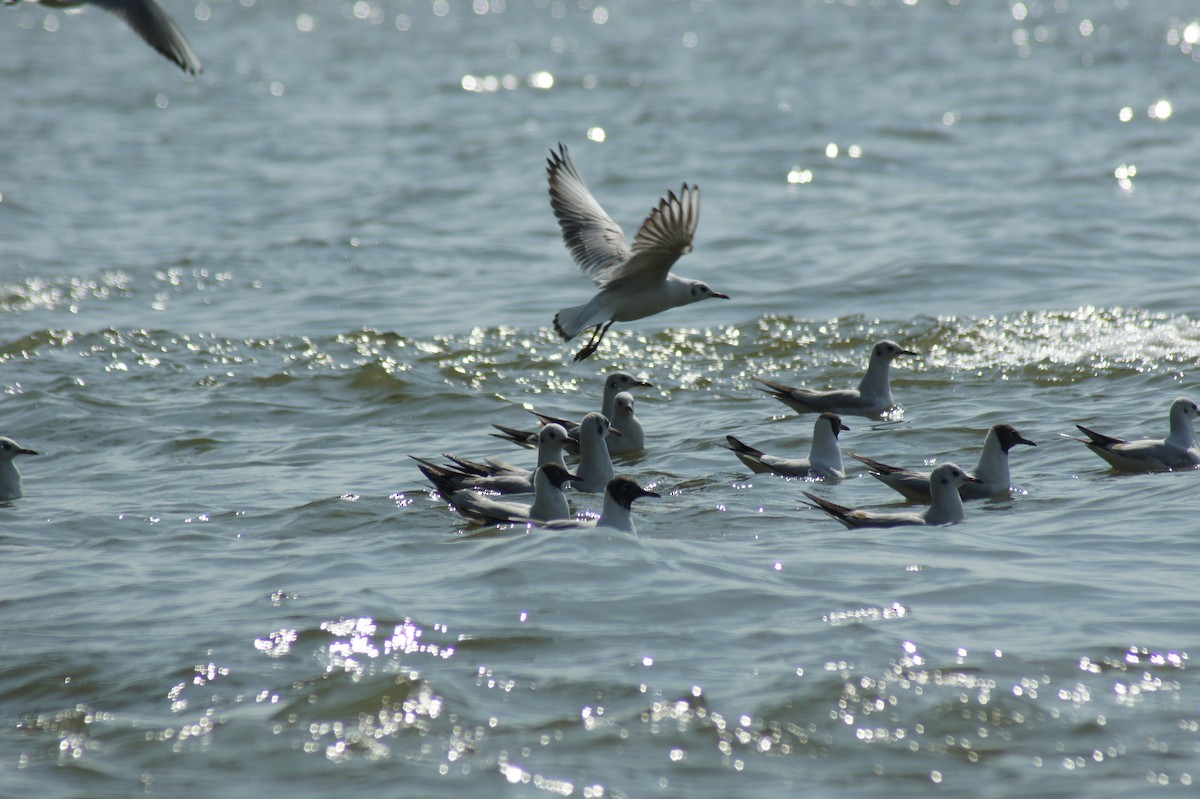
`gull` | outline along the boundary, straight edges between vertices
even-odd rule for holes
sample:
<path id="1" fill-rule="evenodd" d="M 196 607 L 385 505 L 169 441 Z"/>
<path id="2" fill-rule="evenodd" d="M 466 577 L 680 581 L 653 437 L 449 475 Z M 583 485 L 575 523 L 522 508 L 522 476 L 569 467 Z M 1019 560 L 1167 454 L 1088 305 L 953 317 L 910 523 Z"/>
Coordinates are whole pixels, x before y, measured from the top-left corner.
<path id="1" fill-rule="evenodd" d="M 703 282 L 679 277 L 669 271 L 680 256 L 690 252 L 699 214 L 699 187 L 683 183 L 678 197 L 672 190 L 651 210 L 629 246 L 622 230 L 596 201 L 571 160 L 566 146 L 559 142 L 558 153 L 551 149 L 547 167 L 551 205 L 562 231 L 565 243 L 581 270 L 600 290 L 588 303 L 560 310 L 554 317 L 554 329 L 566 341 L 591 328 L 591 339 L 573 358 L 577 363 L 594 353 L 612 323 L 634 321 L 677 307 L 712 298 L 729 299 Z"/>
<path id="2" fill-rule="evenodd" d="M 652 383 L 634 377 L 628 373 L 617 371 L 607 375 L 604 383 L 601 414 L 611 421 L 613 427 L 620 431 L 620 427 L 616 420 L 616 396 L 621 393 L 637 387 L 653 387 Z M 521 430 L 499 425 L 492 425 L 502 433 L 490 435 L 527 447 L 536 445 L 538 435 L 536 431 Z M 562 425 L 570 435 L 577 436 L 580 423 L 574 420 L 548 415 L 531 409 L 542 425 L 554 423 Z M 643 448 L 639 445 L 635 448 L 617 443 L 621 436 L 616 436 L 606 439 L 611 453 L 630 451 Z M 577 447 L 568 447 L 568 453 L 577 454 Z"/>
<path id="3" fill-rule="evenodd" d="M 1018 444 L 1037 446 L 1035 442 L 1025 438 L 1010 424 L 996 424 L 987 433 L 978 463 L 971 475 L 981 482 L 963 484 L 959 489 L 960 496 L 964 499 L 988 498 L 1008 492 L 1012 486 L 1008 455 L 1011 449 Z M 930 473 L 906 469 L 888 465 L 850 451 L 850 456 L 862 462 L 872 469 L 871 475 L 898 492 L 910 501 L 929 502 L 931 498 L 930 489 Z"/>
<path id="4" fill-rule="evenodd" d="M 459 489 L 447 494 L 439 489 L 452 508 L 465 518 L 475 523 L 489 525 L 570 519 L 571 513 L 563 489 L 565 483 L 578 479 L 577 475 L 571 473 L 557 464 L 551 463 L 536 468 L 534 479 L 534 498 L 531 503 L 497 500 L 473 490 Z"/>
<path id="5" fill-rule="evenodd" d="M 755 376 L 754 379 L 766 386 L 763 390 L 800 413 L 832 412 L 842 415 L 853 415 L 878 418 L 895 405 L 890 387 L 889 374 L 892 360 L 901 356 L 917 354 L 890 340 L 883 340 L 874 345 L 865 375 L 856 389 L 821 391 L 800 387 L 791 387 Z"/>
<path id="6" fill-rule="evenodd" d="M 627 392 L 621 392 L 615 398 L 613 415 L 611 419 L 612 430 L 618 433 L 616 437 L 610 436 L 605 439 L 610 455 L 627 455 L 642 452 L 645 448 L 645 436 L 642 424 L 635 414 L 633 396 Z"/>
<path id="7" fill-rule="evenodd" d="M 613 478 L 606 484 L 602 509 L 598 518 L 590 519 L 566 519 L 548 522 L 537 526 L 546 529 L 560 531 L 588 529 L 599 527 L 607 527 L 637 535 L 631 511 L 632 502 L 641 497 L 661 497 L 658 493 L 644 489 L 628 476 L 621 475 Z"/>
<path id="8" fill-rule="evenodd" d="M 447 494 L 460 489 L 482 490 L 505 494 L 530 493 L 534 491 L 533 472 L 496 459 L 489 459 L 482 463 L 450 455 L 446 455 L 456 466 L 444 466 L 411 455 L 424 475 Z M 568 444 L 577 443 L 559 424 L 549 424 L 539 430 L 538 466 L 553 463 L 565 469 L 563 450 Z"/>
<path id="9" fill-rule="evenodd" d="M 25 2 L 36 2 L 43 6 L 62 9 L 68 9 L 84 5 L 93 5 L 109 11 L 122 20 L 148 44 L 187 73 L 192 74 L 202 71 L 201 63 L 182 32 L 176 24 L 154 0 L 25 0 Z M 3 0 L 9 6 L 22 0 Z"/>
<path id="10" fill-rule="evenodd" d="M 835 413 L 822 413 L 814 424 L 813 439 L 808 459 L 793 459 L 769 455 L 744 443 L 731 435 L 727 436 L 728 447 L 753 473 L 772 473 L 788 477 L 813 478 L 841 478 L 845 476 L 838 438 L 840 432 L 849 429 Z"/>
<path id="11" fill-rule="evenodd" d="M 941 525 L 962 522 L 965 518 L 965 511 L 958 489 L 963 483 L 979 482 L 953 463 L 944 463 L 935 468 L 931 474 L 932 504 L 919 513 L 878 512 L 852 509 L 827 501 L 807 491 L 803 492 L 812 502 L 811 506 L 827 513 L 849 529 L 868 527 L 892 527 L 914 525 Z"/>
<path id="12" fill-rule="evenodd" d="M 22 477 L 13 460 L 20 455 L 38 455 L 36 451 L 21 446 L 11 438 L 5 437 L 0 437 L 0 501 L 8 501 L 18 499 L 23 496 Z"/>
<path id="13" fill-rule="evenodd" d="M 1075 426 L 1087 436 L 1087 440 L 1066 436 L 1082 443 L 1117 470 L 1135 472 L 1146 472 L 1196 468 L 1200 463 L 1200 449 L 1191 420 L 1200 415 L 1200 409 L 1195 402 L 1187 398 L 1179 397 L 1172 402 L 1169 413 L 1170 433 L 1166 438 L 1128 441 L 1094 432 L 1080 425 Z"/>
<path id="14" fill-rule="evenodd" d="M 579 434 L 580 461 L 576 469 L 579 479 L 575 485 L 576 489 L 583 492 L 594 493 L 603 491 L 615 474 L 610 455 L 605 440 L 610 431 L 610 422 L 601 414 L 593 412 L 586 415 L 581 423 Z"/>

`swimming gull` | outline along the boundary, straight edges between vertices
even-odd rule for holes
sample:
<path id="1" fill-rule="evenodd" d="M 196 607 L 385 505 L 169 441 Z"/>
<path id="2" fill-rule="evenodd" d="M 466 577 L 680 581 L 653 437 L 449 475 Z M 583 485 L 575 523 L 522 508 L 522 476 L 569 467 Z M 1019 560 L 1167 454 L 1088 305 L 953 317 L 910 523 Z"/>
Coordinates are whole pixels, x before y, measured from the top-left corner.
<path id="1" fill-rule="evenodd" d="M 918 513 L 882 512 L 851 509 L 823 499 L 807 491 L 803 492 L 812 502 L 811 506 L 825 512 L 848 528 L 881 527 L 892 527 L 914 525 L 941 525 L 962 522 L 965 518 L 965 510 L 957 488 L 964 483 L 976 482 L 976 478 L 972 477 L 953 463 L 944 463 L 935 468 L 931 474 L 932 504 Z"/>
<path id="2" fill-rule="evenodd" d="M 844 469 L 838 439 L 840 432 L 849 429 L 835 413 L 822 413 L 814 424 L 813 438 L 808 458 L 785 458 L 767 454 L 744 443 L 732 435 L 727 436 L 728 447 L 753 473 L 772 473 L 788 477 L 813 478 L 844 478 Z"/>
<path id="3" fill-rule="evenodd" d="M 536 468 L 534 479 L 534 497 L 531 503 L 508 500 L 498 500 L 477 491 L 466 489 L 453 490 L 448 494 L 439 486 L 439 491 L 452 507 L 461 515 L 474 523 L 491 525 L 535 521 L 546 521 L 571 518 L 571 513 L 563 489 L 564 484 L 579 478 L 557 464 L 551 463 Z"/>
<path id="4" fill-rule="evenodd" d="M 1169 413 L 1170 433 L 1165 439 L 1152 439 L 1128 441 L 1098 433 L 1080 425 L 1075 425 L 1088 439 L 1071 438 L 1082 443 L 1117 470 L 1133 472 L 1146 472 L 1196 468 L 1200 463 L 1200 449 L 1192 422 L 1200 413 L 1200 409 L 1195 402 L 1187 398 L 1179 397 L 1172 402 Z"/>
<path id="5" fill-rule="evenodd" d="M 435 485 L 446 485 L 450 490 L 467 489 L 482 490 L 505 494 L 530 493 L 534 491 L 533 470 L 525 469 L 494 458 L 479 462 L 451 455 L 444 455 L 454 462 L 454 466 L 440 465 L 416 456 L 409 456 L 417 461 L 420 469 Z M 560 425 L 550 424 L 539 430 L 538 466 L 554 463 L 565 469 L 563 450 L 568 444 L 577 443 Z"/>
<path id="6" fill-rule="evenodd" d="M 594 519 L 568 519 L 548 522 L 539 526 L 545 529 L 564 531 L 605 527 L 636 534 L 636 529 L 631 511 L 632 504 L 636 499 L 644 497 L 661 497 L 658 493 L 644 489 L 628 476 L 621 475 L 615 477 L 606 484 L 603 505 L 599 517 Z"/>
<path id="7" fill-rule="evenodd" d="M 1037 446 L 1035 442 L 1025 438 L 1010 424 L 996 424 L 988 431 L 978 463 L 971 473 L 980 483 L 965 483 L 958 489 L 962 499 L 981 499 L 1007 493 L 1011 487 L 1011 477 L 1009 463 L 1009 451 L 1017 445 Z M 872 476 L 897 491 L 911 501 L 930 502 L 930 473 L 888 465 L 851 451 L 849 455 L 870 467 Z"/>
<path id="8" fill-rule="evenodd" d="M 867 370 L 857 389 L 822 391 L 801 387 L 792 387 L 755 376 L 754 379 L 766 386 L 763 390 L 800 413 L 832 412 L 842 415 L 853 415 L 869 417 L 879 417 L 895 406 L 890 385 L 890 367 L 892 360 L 901 356 L 917 354 L 890 340 L 884 340 L 875 344 L 872 350 Z"/>

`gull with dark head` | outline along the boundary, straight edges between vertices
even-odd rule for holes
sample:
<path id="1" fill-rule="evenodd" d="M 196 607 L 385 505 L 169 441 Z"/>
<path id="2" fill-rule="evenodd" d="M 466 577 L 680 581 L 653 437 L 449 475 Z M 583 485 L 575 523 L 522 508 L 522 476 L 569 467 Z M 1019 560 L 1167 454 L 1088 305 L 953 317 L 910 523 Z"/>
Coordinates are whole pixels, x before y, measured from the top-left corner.
<path id="1" fill-rule="evenodd" d="M 1083 439 L 1066 436 L 1082 443 L 1117 470 L 1131 472 L 1147 472 L 1190 469 L 1200 466 L 1200 449 L 1194 429 L 1192 420 L 1200 415 L 1200 407 L 1191 399 L 1181 397 L 1173 400 L 1169 413 L 1170 433 L 1165 439 L 1152 439 L 1128 441 L 1095 432 L 1081 425 L 1075 425 L 1088 439 Z"/>
<path id="2" fill-rule="evenodd" d="M 564 531 L 605 527 L 636 534 L 636 528 L 631 511 L 632 503 L 637 499 L 644 497 L 659 498 L 660 494 L 643 488 L 633 479 L 622 474 L 611 479 L 605 488 L 602 510 L 598 518 L 592 519 L 570 519 L 548 522 L 538 526 L 551 530 Z"/>
<path id="3" fill-rule="evenodd" d="M 110 12 L 122 20 L 148 44 L 187 73 L 194 74 L 202 70 L 201 63 L 179 27 L 154 0 L 23 0 L 53 8 L 68 9 L 86 5 L 96 6 Z M 12 5 L 22 0 L 4 0 L 5 4 Z"/>
<path id="4" fill-rule="evenodd" d="M 917 354 L 890 340 L 884 340 L 875 344 L 870 355 L 867 371 L 856 389 L 822 391 L 801 387 L 792 387 L 755 376 L 753 378 L 767 387 L 762 390 L 800 413 L 813 413 L 830 412 L 842 415 L 851 415 L 878 418 L 895 406 L 890 385 L 890 364 L 897 357 Z"/>
<path id="5" fill-rule="evenodd" d="M 753 473 L 772 473 L 787 477 L 810 478 L 844 478 L 844 470 L 838 438 L 840 432 L 849 429 L 835 413 L 823 413 L 814 424 L 813 440 L 808 458 L 784 458 L 767 454 L 744 443 L 732 435 L 727 435 L 728 447 Z"/>
<path id="6" fill-rule="evenodd" d="M 810 506 L 823 511 L 850 529 L 870 527 L 879 528 L 918 525 L 942 525 L 962 522 L 965 518 L 965 510 L 958 490 L 961 485 L 978 481 L 953 463 L 944 463 L 935 468 L 931 474 L 932 504 L 919 513 L 880 512 L 852 509 L 821 498 L 807 491 L 803 492 L 811 501 Z"/>
<path id="7" fill-rule="evenodd" d="M 996 424 L 987 433 L 979 460 L 972 474 L 979 483 L 964 483 L 958 490 L 963 499 L 982 499 L 1008 493 L 1011 487 L 1011 477 L 1009 463 L 1009 451 L 1017 445 L 1038 446 L 1034 442 L 1022 436 L 1011 424 Z M 930 473 L 891 466 L 850 451 L 849 455 L 870 467 L 872 476 L 897 491 L 911 501 L 926 502 L 931 501 Z"/>
<path id="8" fill-rule="evenodd" d="M 727 295 L 715 291 L 704 282 L 675 276 L 670 269 L 681 256 L 691 251 L 699 214 L 699 187 L 684 183 L 678 196 L 671 190 L 645 218 L 630 246 L 621 228 L 596 201 L 572 162 L 566 146 L 560 143 L 557 152 L 551 150 L 547 167 L 551 205 L 562 231 L 564 241 L 581 270 L 600 290 L 588 303 L 560 310 L 554 318 L 554 329 L 563 340 L 570 340 L 588 328 L 593 329 L 590 340 L 574 357 L 577 362 L 593 354 L 612 323 L 638 320 L 677 307 L 713 298 L 728 299 Z"/>

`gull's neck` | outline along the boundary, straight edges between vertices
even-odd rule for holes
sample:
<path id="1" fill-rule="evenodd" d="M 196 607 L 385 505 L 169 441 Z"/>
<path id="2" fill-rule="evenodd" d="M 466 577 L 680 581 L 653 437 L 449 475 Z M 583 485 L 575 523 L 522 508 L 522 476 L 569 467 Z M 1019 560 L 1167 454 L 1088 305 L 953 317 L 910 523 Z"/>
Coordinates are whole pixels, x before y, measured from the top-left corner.
<path id="1" fill-rule="evenodd" d="M 995 430 L 989 430 L 984 443 L 982 452 L 973 476 L 991 486 L 1002 486 L 1007 489 L 1011 484 L 1011 478 L 1008 455 L 1001 445 Z"/>
<path id="2" fill-rule="evenodd" d="M 15 464 L 12 460 L 0 462 L 0 501 L 12 500 L 21 498 L 23 491 L 21 476 Z"/>
<path id="3" fill-rule="evenodd" d="M 600 516 L 596 523 L 598 527 L 602 526 L 636 534 L 635 526 L 630 508 L 625 507 L 613 497 L 611 493 L 606 490 L 604 496 L 603 504 Z"/>
<path id="4" fill-rule="evenodd" d="M 571 515 L 567 501 L 563 491 L 552 483 L 540 467 L 535 473 L 534 480 L 534 499 L 529 512 L 529 518 L 541 521 L 548 521 L 567 518 Z"/>
<path id="5" fill-rule="evenodd" d="M 552 463 L 556 464 L 566 469 L 563 451 L 562 441 L 539 441 L 537 467 Z"/>
<path id="6" fill-rule="evenodd" d="M 640 421 L 634 413 L 627 413 L 613 419 L 613 425 L 621 434 L 621 441 L 625 450 L 644 449 L 644 430 Z"/>
<path id="7" fill-rule="evenodd" d="M 815 423 L 813 440 L 809 457 L 809 461 L 812 466 L 827 470 L 840 476 L 844 476 L 844 469 L 840 447 L 837 436 L 833 432 L 832 426 L 827 419 L 821 418 Z"/>
<path id="8" fill-rule="evenodd" d="M 965 520 L 965 509 L 957 485 L 945 485 L 937 481 L 931 480 L 932 505 L 922 513 L 928 525 L 938 525 L 961 522 Z"/>
<path id="9" fill-rule="evenodd" d="M 581 491 L 604 491 L 607 482 L 613 478 L 614 470 L 606 443 L 590 425 L 580 431 L 580 462 L 575 472 L 581 477 L 581 483 L 577 484 Z"/>
<path id="10" fill-rule="evenodd" d="M 1167 444 L 1187 450 L 1198 447 L 1197 440 L 1191 419 L 1186 415 L 1182 407 L 1172 407 L 1170 415 L 1170 433 L 1166 440 Z"/>
<path id="11" fill-rule="evenodd" d="M 884 404 L 891 406 L 893 403 L 889 377 L 891 360 L 885 357 L 876 357 L 872 356 L 866 372 L 859 385 L 859 392 L 862 397 L 878 398 Z"/>

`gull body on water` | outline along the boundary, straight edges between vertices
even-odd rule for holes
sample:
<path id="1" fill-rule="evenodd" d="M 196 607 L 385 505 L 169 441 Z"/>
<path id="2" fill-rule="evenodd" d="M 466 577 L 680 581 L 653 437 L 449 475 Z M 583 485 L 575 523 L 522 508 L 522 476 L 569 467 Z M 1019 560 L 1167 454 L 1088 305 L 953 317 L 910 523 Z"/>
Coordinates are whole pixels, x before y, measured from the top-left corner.
<path id="1" fill-rule="evenodd" d="M 881 528 L 920 525 L 941 525 L 962 522 L 965 518 L 965 510 L 958 490 L 961 484 L 979 482 L 953 463 L 944 463 L 935 468 L 931 474 L 932 505 L 917 513 L 881 512 L 853 509 L 828 501 L 807 491 L 803 492 L 812 502 L 810 506 L 823 511 L 850 529 L 870 527 Z"/>
<path id="2" fill-rule="evenodd" d="M 179 27 L 154 0 L 23 0 L 58 9 L 69 9 L 87 5 L 96 6 L 110 12 L 122 20 L 148 44 L 187 73 L 192 74 L 202 71 L 202 64 Z M 3 0 L 9 6 L 22 0 Z"/>
<path id="3" fill-rule="evenodd" d="M 576 489 L 583 492 L 596 493 L 603 491 L 614 476 L 614 469 L 605 439 L 610 434 L 610 422 L 601 414 L 593 412 L 586 415 L 582 421 L 579 432 L 580 460 L 576 468 L 579 479 L 575 484 Z"/>
<path id="4" fill-rule="evenodd" d="M 652 383 L 634 377 L 624 372 L 614 372 L 607 375 L 605 379 L 600 413 L 610 420 L 612 426 L 621 436 L 611 436 L 606 439 L 611 454 L 619 454 L 644 449 L 644 436 L 635 431 L 631 433 L 632 441 L 624 442 L 625 434 L 617 418 L 624 418 L 626 414 L 617 410 L 617 395 L 638 387 L 653 387 Z M 490 435 L 524 446 L 536 446 L 538 431 L 521 430 L 500 425 L 492 425 L 502 433 Z M 543 413 L 536 410 L 530 410 L 538 419 L 541 424 L 558 424 L 563 426 L 571 436 L 577 436 L 580 422 Z M 578 443 L 567 446 L 567 452 L 578 455 Z M 632 405 L 627 412 L 632 415 Z"/>
<path id="5" fill-rule="evenodd" d="M 1200 466 L 1200 444 L 1197 439 L 1192 420 L 1200 415 L 1200 407 L 1191 399 L 1181 397 L 1173 400 L 1169 413 L 1170 434 L 1164 439 L 1126 440 L 1097 433 L 1081 425 L 1075 426 L 1087 436 L 1087 440 L 1068 436 L 1074 440 L 1079 441 L 1117 470 L 1133 472 L 1145 472 L 1190 469 Z"/>
<path id="6" fill-rule="evenodd" d="M 1037 446 L 1035 442 L 1025 438 L 1010 424 L 997 424 L 988 430 L 978 464 L 970 474 L 977 479 L 978 483 L 968 482 L 960 486 L 959 493 L 963 499 L 975 499 L 988 498 L 1008 492 L 1011 487 L 1011 476 L 1009 463 L 1009 451 L 1017 445 Z M 872 476 L 912 501 L 931 502 L 930 472 L 912 470 L 885 464 L 851 451 L 849 455 L 870 467 Z"/>
<path id="7" fill-rule="evenodd" d="M 800 413 L 813 413 L 830 412 L 842 415 L 852 415 L 870 417 L 880 417 L 895 406 L 890 385 L 890 365 L 894 359 L 901 356 L 917 354 L 890 340 L 883 340 L 875 344 L 870 355 L 867 370 L 857 389 L 821 391 L 802 387 L 792 387 L 755 376 L 754 379 L 767 387 L 762 390 Z"/>
<path id="8" fill-rule="evenodd" d="M 474 490 L 462 489 L 443 495 L 452 508 L 465 518 L 477 524 L 501 524 L 530 521 L 549 521 L 570 518 L 571 513 L 563 488 L 566 483 L 578 479 L 576 475 L 572 474 L 556 464 L 551 463 L 537 468 L 534 477 L 534 497 L 531 503 L 507 500 L 498 500 Z"/>
<path id="9" fill-rule="evenodd" d="M 545 529 L 564 531 L 605 527 L 636 534 L 636 529 L 631 510 L 632 504 L 636 499 L 644 497 L 661 497 L 658 493 L 644 489 L 631 478 L 623 475 L 615 477 L 606 484 L 602 509 L 598 519 L 568 519 L 553 521 L 540 525 Z"/>
<path id="10" fill-rule="evenodd" d="M 554 328 L 560 337 L 569 341 L 584 330 L 593 328 L 591 339 L 574 357 L 577 362 L 594 353 L 612 323 L 638 320 L 683 305 L 714 298 L 728 299 L 727 295 L 716 292 L 704 282 L 676 276 L 669 271 L 680 256 L 690 252 L 699 216 L 699 187 L 684 183 L 678 196 L 672 191 L 649 213 L 629 246 L 622 230 L 596 201 L 572 162 L 566 146 L 560 143 L 558 151 L 551 150 L 547 167 L 551 205 L 562 231 L 564 241 L 581 270 L 600 290 L 587 304 L 562 309 L 554 316 Z"/>
<path id="11" fill-rule="evenodd" d="M 731 435 L 727 435 L 728 447 L 753 473 L 772 473 L 788 477 L 811 478 L 843 478 L 845 474 L 838 438 L 841 431 L 849 430 L 840 417 L 832 413 L 823 413 L 814 424 L 813 438 L 808 458 L 786 458 L 770 455 L 748 445 Z"/>
<path id="12" fill-rule="evenodd" d="M 15 463 L 15 457 L 23 455 L 38 455 L 36 451 L 22 446 L 12 439 L 7 437 L 0 437 L 0 501 L 9 501 L 21 498 L 23 494 L 23 484 L 22 477 Z"/>
<path id="13" fill-rule="evenodd" d="M 503 494 L 529 493 L 534 491 L 533 477 L 534 471 L 522 468 L 497 459 L 489 459 L 483 463 L 451 455 L 445 455 L 457 465 L 445 466 L 414 456 L 420 469 L 434 484 L 452 491 L 462 489 L 490 491 Z M 559 424 L 549 424 L 538 432 L 539 441 L 537 467 L 552 463 L 566 470 L 563 451 L 567 445 L 577 443 Z"/>

